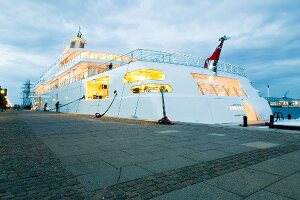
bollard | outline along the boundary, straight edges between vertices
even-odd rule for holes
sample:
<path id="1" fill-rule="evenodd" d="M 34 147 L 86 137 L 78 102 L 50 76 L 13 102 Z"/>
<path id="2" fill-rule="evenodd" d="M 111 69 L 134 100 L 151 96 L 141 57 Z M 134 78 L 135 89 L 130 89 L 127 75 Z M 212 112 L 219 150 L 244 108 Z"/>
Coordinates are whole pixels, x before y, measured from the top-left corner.
<path id="1" fill-rule="evenodd" d="M 273 128 L 274 126 L 274 116 L 272 115 L 270 115 L 270 119 L 269 128 Z"/>
<path id="2" fill-rule="evenodd" d="M 243 127 L 247 127 L 248 125 L 247 120 L 247 116 L 243 116 Z"/>
<path id="3" fill-rule="evenodd" d="M 288 114 L 288 118 L 287 116 L 288 120 L 289 120 L 293 119 L 292 118 L 291 114 Z"/>

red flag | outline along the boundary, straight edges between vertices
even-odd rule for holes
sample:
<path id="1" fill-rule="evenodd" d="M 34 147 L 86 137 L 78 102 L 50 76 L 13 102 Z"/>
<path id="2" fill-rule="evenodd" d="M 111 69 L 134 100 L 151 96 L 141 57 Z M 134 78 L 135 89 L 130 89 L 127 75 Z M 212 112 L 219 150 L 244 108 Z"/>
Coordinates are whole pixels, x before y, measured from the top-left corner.
<path id="1" fill-rule="evenodd" d="M 219 60 L 219 59 L 221 52 L 223 44 L 223 41 L 221 41 L 221 42 L 210 57 L 209 56 L 208 60 Z"/>
<path id="2" fill-rule="evenodd" d="M 223 45 L 224 41 L 229 39 L 229 37 L 225 36 L 224 36 L 219 39 L 220 43 L 215 50 L 211 56 L 205 60 L 204 67 L 204 68 L 208 68 L 211 63 L 212 60 L 213 62 L 212 66 L 213 65 L 215 68 L 217 65 L 218 61 L 220 57 L 221 52 Z"/>

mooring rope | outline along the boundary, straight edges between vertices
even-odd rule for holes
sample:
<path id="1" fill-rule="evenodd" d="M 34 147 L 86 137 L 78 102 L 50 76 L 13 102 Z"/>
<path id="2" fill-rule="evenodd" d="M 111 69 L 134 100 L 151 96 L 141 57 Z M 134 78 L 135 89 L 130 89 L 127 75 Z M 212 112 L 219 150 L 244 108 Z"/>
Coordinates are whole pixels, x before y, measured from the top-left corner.
<path id="1" fill-rule="evenodd" d="M 115 95 L 112 101 L 109 106 L 103 114 L 97 113 L 95 113 L 95 117 L 99 118 L 105 115 L 108 111 L 112 105 L 117 95 L 117 91 L 115 89 L 114 93 Z"/>
<path id="2" fill-rule="evenodd" d="M 75 100 L 66 104 L 64 104 L 60 106 L 57 107 L 60 108 L 73 103 L 77 101 L 79 101 L 85 98 L 85 95 L 84 95 L 78 99 Z M 51 108 L 53 109 L 49 109 L 51 110 L 55 110 L 57 108 Z"/>

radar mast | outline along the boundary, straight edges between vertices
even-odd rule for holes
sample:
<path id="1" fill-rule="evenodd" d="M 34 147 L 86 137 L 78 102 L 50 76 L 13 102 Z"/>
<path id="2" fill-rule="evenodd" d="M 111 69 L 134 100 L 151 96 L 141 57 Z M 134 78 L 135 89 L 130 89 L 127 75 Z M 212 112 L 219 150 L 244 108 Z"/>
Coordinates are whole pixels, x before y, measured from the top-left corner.
<path id="1" fill-rule="evenodd" d="M 78 31 L 78 32 L 75 38 L 71 39 L 69 44 L 66 47 L 64 51 L 65 52 L 66 52 L 71 49 L 74 49 L 79 48 L 83 49 L 87 43 L 85 39 L 82 36 L 81 29 L 80 25 Z"/>

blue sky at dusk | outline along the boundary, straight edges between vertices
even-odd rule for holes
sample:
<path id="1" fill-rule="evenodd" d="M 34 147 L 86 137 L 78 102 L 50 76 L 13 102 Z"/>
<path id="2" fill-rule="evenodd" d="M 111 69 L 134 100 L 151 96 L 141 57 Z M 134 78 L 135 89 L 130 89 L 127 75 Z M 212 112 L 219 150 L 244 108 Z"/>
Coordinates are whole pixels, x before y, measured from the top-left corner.
<path id="1" fill-rule="evenodd" d="M 96 1 L 88 0 L 70 0 L 62 1 L 58 0 L 38 1 L 0 0 L 0 85 L 9 91 L 9 99 L 14 103 L 19 103 L 22 83 L 29 79 L 35 83 L 44 72 L 56 59 L 62 52 L 66 44 L 77 32 L 79 26 L 81 26 L 82 32 L 88 43 L 86 49 L 123 54 L 138 48 L 150 49 L 189 54 L 204 57 L 209 57 L 218 43 L 218 38 L 226 34 L 232 37 L 224 44 L 221 60 L 227 62 L 244 67 L 247 75 L 257 89 L 266 96 L 268 83 L 271 89 L 271 96 L 281 96 L 288 90 L 288 97 L 300 98 L 300 1 L 294 0 L 251 0 L 216 0 L 212 1 L 162 0 L 133 1 L 119 0 L 100 0 Z"/>

